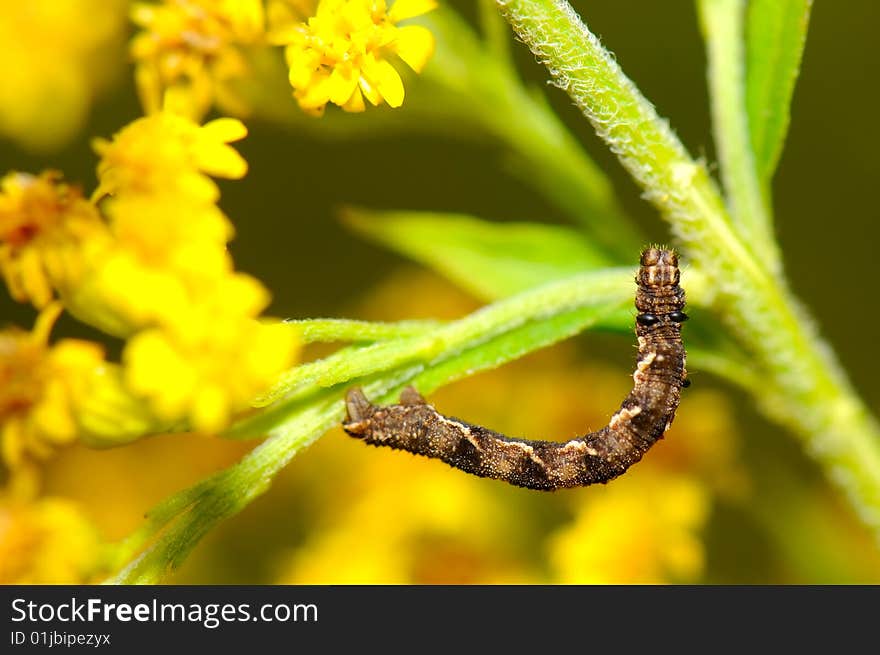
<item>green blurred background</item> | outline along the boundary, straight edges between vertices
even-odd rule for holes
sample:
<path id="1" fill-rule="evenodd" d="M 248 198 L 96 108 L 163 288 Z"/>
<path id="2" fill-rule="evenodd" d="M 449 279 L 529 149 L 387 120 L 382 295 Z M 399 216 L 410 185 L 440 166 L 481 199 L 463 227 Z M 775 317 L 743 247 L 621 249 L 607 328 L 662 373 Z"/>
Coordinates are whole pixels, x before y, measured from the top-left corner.
<path id="1" fill-rule="evenodd" d="M 394 273 L 414 266 L 348 231 L 338 219 L 338 209 L 346 204 L 381 209 L 459 211 L 490 219 L 565 222 L 564 215 L 499 167 L 499 149 L 490 141 L 464 132 L 460 138 L 411 133 L 343 140 L 325 138 L 318 122 L 298 130 L 249 121 L 250 136 L 238 145 L 251 167 L 243 181 L 223 183 L 221 204 L 238 231 L 231 248 L 237 268 L 259 277 L 274 293 L 270 314 L 283 317 L 351 316 L 364 310 L 364 294 Z M 877 292 L 871 278 L 880 228 L 875 186 L 880 172 L 876 34 L 880 21 L 880 4 L 869 0 L 819 1 L 814 6 L 802 71 L 795 93 L 790 131 L 774 185 L 777 231 L 793 289 L 809 308 L 870 408 L 880 407 L 880 381 L 872 339 L 877 334 Z M 705 60 L 693 1 L 608 0 L 595 2 L 573 0 L 573 4 L 694 155 L 714 162 L 705 78 Z M 58 152 L 32 154 L 0 139 L 0 168 L 31 171 L 55 167 L 90 190 L 95 182 L 91 137 L 109 136 L 140 113 L 129 71 L 99 99 L 78 138 Z M 242 582 L 273 581 L 270 573 L 249 561 L 267 537 L 265 521 L 284 520 L 285 510 L 261 505 L 262 500 L 211 537 L 177 581 Z M 763 480 L 776 480 L 779 487 L 757 485 L 756 501 L 789 485 L 796 489 L 825 489 L 824 482 L 791 438 L 758 416 L 746 400 L 728 390 L 747 468 L 764 469 Z M 773 550 L 736 510 L 716 512 L 708 539 L 710 581 L 859 581 L 851 580 L 828 578 L 780 577 L 768 552 Z M 560 90 L 546 86 L 550 102 L 613 181 L 622 203 L 652 242 L 668 240 L 666 226 Z M 627 371 L 631 364 L 631 347 L 625 338 L 588 334 L 577 339 L 585 360 Z M 31 325 L 32 309 L 14 304 L 5 292 L 0 295 L 1 322 Z M 525 77 L 541 87 L 547 74 L 519 43 L 515 54 Z M 98 334 L 65 318 L 55 333 L 101 338 Z M 292 521 L 279 540 L 294 543 L 299 536 L 294 518 L 307 509 L 290 509 Z M 851 574 L 879 570 L 877 553 L 864 552 L 865 565 Z M 742 540 L 734 550 L 713 542 L 739 533 Z M 695 386 L 709 387 L 716 383 L 697 371 Z M 450 2 L 473 18 L 472 2 Z M 832 511 L 849 512 L 831 498 Z M 815 557 L 844 556 L 820 550 Z M 291 467 L 309 467 L 305 457 Z M 860 536 L 853 543 L 869 543 Z"/>

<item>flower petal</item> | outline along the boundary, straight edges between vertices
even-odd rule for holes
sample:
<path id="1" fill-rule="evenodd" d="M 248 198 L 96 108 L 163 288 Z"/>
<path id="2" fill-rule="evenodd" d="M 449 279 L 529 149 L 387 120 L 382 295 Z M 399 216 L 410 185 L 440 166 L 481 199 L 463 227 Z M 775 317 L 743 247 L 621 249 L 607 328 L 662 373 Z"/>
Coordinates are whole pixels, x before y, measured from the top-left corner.
<path id="1" fill-rule="evenodd" d="M 378 91 L 374 83 L 362 74 L 359 80 L 359 85 L 364 97 L 373 105 L 377 106 L 382 103 L 382 96 Z"/>
<path id="2" fill-rule="evenodd" d="M 434 52 L 435 46 L 435 40 L 433 35 L 426 27 L 412 25 L 399 28 L 393 47 L 400 58 L 410 66 L 415 72 L 421 72 Z"/>
<path id="3" fill-rule="evenodd" d="M 359 88 L 355 88 L 355 90 L 347 102 L 341 106 L 343 110 L 350 113 L 359 113 L 365 111 L 365 106 L 363 94 Z"/>
<path id="4" fill-rule="evenodd" d="M 404 87 L 399 74 L 390 63 L 384 60 L 377 60 L 369 57 L 364 63 L 364 74 L 370 81 L 379 93 L 390 106 L 396 108 L 402 105 L 404 98 Z"/>
<path id="5" fill-rule="evenodd" d="M 330 100 L 332 85 L 328 74 L 316 75 L 311 84 L 295 95 L 301 108 L 308 110 L 322 108 Z"/>
<path id="6" fill-rule="evenodd" d="M 396 0 L 388 13 L 389 20 L 396 22 L 420 15 L 437 8 L 437 0 Z"/>
<path id="7" fill-rule="evenodd" d="M 358 79 L 358 72 L 354 67 L 348 66 L 337 66 L 331 74 L 328 81 L 330 88 L 330 99 L 334 104 L 342 106 L 347 103 L 357 89 Z"/>
<path id="8" fill-rule="evenodd" d="M 207 138 L 224 143 L 229 143 L 243 139 L 248 133 L 246 126 L 239 120 L 232 118 L 219 118 L 206 123 L 202 128 L 203 134 Z"/>

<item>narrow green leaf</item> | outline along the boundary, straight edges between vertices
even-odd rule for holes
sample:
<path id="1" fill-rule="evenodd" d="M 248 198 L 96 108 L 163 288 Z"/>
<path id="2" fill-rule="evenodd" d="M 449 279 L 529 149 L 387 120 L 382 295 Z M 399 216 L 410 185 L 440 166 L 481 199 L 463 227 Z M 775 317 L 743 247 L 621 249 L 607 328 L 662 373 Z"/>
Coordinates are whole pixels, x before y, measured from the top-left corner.
<path id="1" fill-rule="evenodd" d="M 698 0 L 699 16 L 706 46 L 708 65 L 708 84 L 711 102 L 713 132 L 726 199 L 734 224 L 744 241 L 771 270 L 778 270 L 780 258 L 774 237 L 772 219 L 766 191 L 759 178 L 753 155 L 746 104 L 744 39 L 746 0 Z"/>
<path id="2" fill-rule="evenodd" d="M 765 185 L 769 183 L 780 157 L 790 118 L 790 105 L 805 45 L 812 0 L 750 0 L 746 30 L 747 68 L 747 103 L 752 145 L 759 177 Z"/>
<path id="3" fill-rule="evenodd" d="M 467 350 L 418 374 L 411 383 L 424 393 L 429 393 L 450 382 L 473 375 L 474 373 L 495 368 L 506 362 L 514 360 L 528 353 L 553 344 L 596 325 L 603 318 L 607 320 L 612 316 L 619 320 L 631 322 L 631 313 L 628 299 L 616 307 L 612 304 L 596 307 L 588 307 L 567 311 L 546 320 L 532 321 L 499 336 L 477 348 Z"/>
<path id="4" fill-rule="evenodd" d="M 269 391 L 252 401 L 253 407 L 265 407 L 282 398 L 289 400 L 301 398 L 312 391 L 331 387 L 339 383 L 380 371 L 390 370 L 423 357 L 430 346 L 430 340 L 414 338 L 402 338 L 397 340 L 380 342 L 360 347 L 353 347 L 340 350 L 325 358 L 299 365 L 284 373 Z"/>
<path id="5" fill-rule="evenodd" d="M 504 20 L 500 15 L 493 0 L 479 0 L 478 7 L 480 24 L 485 41 L 487 51 L 491 52 L 500 64 L 511 70 L 515 69 L 511 51 L 512 39 L 510 33 Z"/>
<path id="6" fill-rule="evenodd" d="M 414 320 L 395 322 L 374 322 L 344 319 L 310 319 L 306 320 L 290 320 L 285 322 L 293 329 L 298 330 L 303 343 L 346 341 L 355 342 L 368 342 L 381 341 L 419 335 L 439 326 L 442 322 L 430 320 Z"/>
<path id="7" fill-rule="evenodd" d="M 345 215 L 347 223 L 366 236 L 439 272 L 483 299 L 491 300 L 507 296 L 585 271 L 609 265 L 607 258 L 574 230 L 558 226 L 533 223 L 493 223 L 464 215 L 414 212 L 369 212 L 361 210 L 348 210 Z"/>

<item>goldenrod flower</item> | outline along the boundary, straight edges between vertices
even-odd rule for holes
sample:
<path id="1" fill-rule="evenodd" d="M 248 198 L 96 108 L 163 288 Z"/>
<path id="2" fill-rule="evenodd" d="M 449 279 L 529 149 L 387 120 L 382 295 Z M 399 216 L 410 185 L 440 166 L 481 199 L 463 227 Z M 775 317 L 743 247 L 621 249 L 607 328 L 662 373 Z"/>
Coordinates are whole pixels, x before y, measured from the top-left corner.
<path id="1" fill-rule="evenodd" d="M 83 123 L 94 98 L 124 66 L 123 48 L 126 25 L 126 0 L 0 0 L 0 42 L 3 48 L 3 81 L 0 85 L 0 134 L 10 136 L 28 149 L 43 150 L 57 147 L 68 141 Z"/>
<path id="2" fill-rule="evenodd" d="M 103 563 L 102 544 L 94 527 L 74 502 L 52 498 L 30 503 L 5 502 L 0 505 L 0 584 L 81 584 L 95 581 Z"/>
<path id="3" fill-rule="evenodd" d="M 38 176 L 21 173 L 12 173 L 0 180 L 0 273 L 6 281 L 12 297 L 19 301 L 29 301 L 39 308 L 49 303 L 55 290 L 68 290 L 81 282 L 88 261 L 106 246 L 108 234 L 105 225 L 95 208 L 83 198 L 79 190 L 60 182 L 60 173 L 46 172 Z"/>
<path id="4" fill-rule="evenodd" d="M 207 432 L 221 430 L 233 413 L 247 407 L 254 396 L 265 390 L 292 361 L 298 344 L 293 331 L 283 326 L 270 326 L 255 320 L 270 300 L 267 290 L 251 276 L 235 273 L 226 246 L 233 233 L 232 225 L 216 205 L 219 193 L 210 175 L 234 178 L 245 174 L 247 164 L 228 143 L 246 136 L 245 127 L 235 119 L 220 119 L 201 126 L 183 117 L 163 112 L 138 120 L 122 130 L 110 141 L 98 141 L 95 146 L 102 158 L 98 168 L 99 186 L 95 194 L 107 216 L 114 242 L 78 297 L 112 315 L 133 333 L 124 351 L 124 378 L 129 391 L 145 399 L 160 420 L 168 424 L 188 421 L 195 429 Z"/>
<path id="5" fill-rule="evenodd" d="M 283 324 L 269 324 L 237 315 L 231 316 L 221 314 L 181 323 L 178 328 L 144 330 L 130 339 L 124 352 L 127 384 L 132 391 L 147 398 L 157 415 L 167 421 L 187 420 L 194 429 L 205 432 L 213 432 L 224 428 L 233 412 L 247 408 L 250 400 L 270 385 L 284 369 L 290 366 L 297 351 L 297 342 L 293 331 Z"/>
<path id="6" fill-rule="evenodd" d="M 80 306 L 89 304 L 92 311 L 121 326 L 116 332 L 127 335 L 134 329 L 149 325 L 180 322 L 190 306 L 232 274 L 232 261 L 225 247 L 232 228 L 214 204 L 175 202 L 174 196 L 146 197 L 138 198 L 120 198 L 107 205 L 113 221 L 114 242 L 76 297 Z"/>
<path id="7" fill-rule="evenodd" d="M 97 169 L 100 183 L 93 197 L 126 193 L 159 194 L 182 194 L 194 200 L 215 202 L 219 194 L 216 185 L 208 176 L 238 179 L 247 173 L 247 163 L 228 143 L 243 139 L 247 133 L 245 126 L 236 119 L 218 119 L 201 126 L 188 119 L 168 113 L 159 113 L 134 121 L 118 132 L 111 141 L 96 138 L 94 146 L 101 159 Z"/>
<path id="8" fill-rule="evenodd" d="M 398 27 L 400 21 L 420 15 L 436 7 L 436 0 L 396 0 L 388 10 L 385 0 L 319 0 L 315 15 L 308 20 L 279 28 L 273 32 L 272 41 L 286 46 L 285 53 L 289 69 L 289 79 L 300 106 L 306 111 L 321 113 L 328 101 L 340 106 L 346 111 L 359 112 L 365 109 L 364 97 L 374 106 L 384 102 L 393 107 L 400 107 L 404 98 L 404 88 L 400 75 L 389 60 L 396 56 L 418 73 L 423 69 L 434 50 L 434 37 L 426 28 L 414 25 Z"/>
<path id="9" fill-rule="evenodd" d="M 61 309 L 57 303 L 49 306 L 41 313 L 32 332 L 10 327 L 0 332 L 0 443 L 4 462 L 13 472 L 30 458 L 43 458 L 49 455 L 55 446 L 71 442 L 77 437 L 76 405 L 89 393 L 89 383 L 92 377 L 104 364 L 102 349 L 99 345 L 81 340 L 65 339 L 52 346 L 48 345 L 49 332 Z"/>
<path id="10" fill-rule="evenodd" d="M 239 47 L 257 43 L 263 36 L 263 9 L 261 0 L 166 0 L 158 4 L 136 3 L 132 11 L 132 20 L 145 29 L 133 39 L 130 50 L 137 63 L 136 78 L 139 93 L 147 114 L 163 109 L 195 119 L 201 119 L 215 101 L 226 110 L 239 115 L 247 110 L 229 87 L 229 82 L 247 73 L 247 64 Z"/>
<path id="11" fill-rule="evenodd" d="M 238 120 L 220 119 L 201 126 L 176 115 L 161 113 L 137 120 L 119 132 L 112 141 L 97 140 L 96 149 L 102 157 L 98 167 L 99 185 L 94 197 L 108 196 L 101 205 L 109 220 L 113 243 L 78 298 L 81 302 L 103 307 L 105 314 L 114 314 L 116 321 L 133 328 L 170 322 L 181 323 L 189 307 L 202 302 L 232 274 L 232 263 L 225 246 L 233 234 L 232 225 L 215 204 L 220 192 L 209 175 L 239 178 L 247 171 L 246 161 L 227 143 L 244 137 L 246 130 Z"/>

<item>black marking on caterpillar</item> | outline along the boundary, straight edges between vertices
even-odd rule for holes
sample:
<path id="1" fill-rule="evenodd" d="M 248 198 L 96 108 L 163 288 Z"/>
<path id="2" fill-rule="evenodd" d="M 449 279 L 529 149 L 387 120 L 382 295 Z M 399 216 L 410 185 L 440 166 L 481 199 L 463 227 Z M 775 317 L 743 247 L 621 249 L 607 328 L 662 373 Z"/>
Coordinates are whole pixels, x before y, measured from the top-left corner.
<path id="1" fill-rule="evenodd" d="M 641 458 L 653 444 L 661 438 L 672 422 L 680 399 L 680 389 L 689 385 L 685 366 L 686 354 L 681 339 L 681 323 L 688 318 L 684 312 L 685 292 L 680 288 L 677 255 L 671 250 L 652 247 L 642 251 L 635 302 L 638 312 L 635 329 L 638 340 L 638 356 L 633 389 L 604 429 L 564 442 L 534 441 L 509 437 L 438 413 L 414 388 L 408 387 L 401 393 L 400 404 L 381 407 L 371 404 L 359 388 L 349 389 L 346 400 L 348 414 L 342 426 L 348 434 L 371 445 L 384 446 L 438 459 L 466 472 L 537 490 L 549 490 L 607 482 L 623 473 Z"/>

